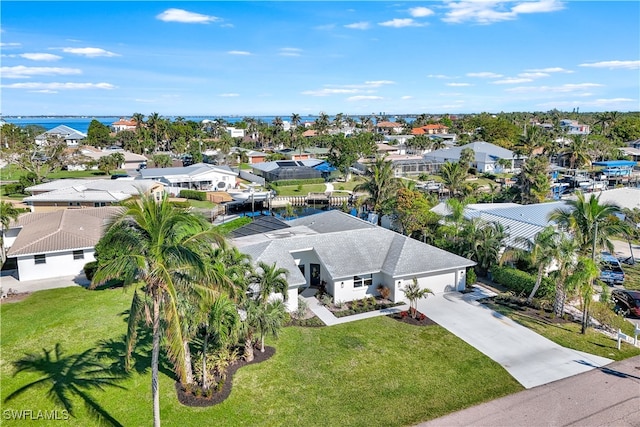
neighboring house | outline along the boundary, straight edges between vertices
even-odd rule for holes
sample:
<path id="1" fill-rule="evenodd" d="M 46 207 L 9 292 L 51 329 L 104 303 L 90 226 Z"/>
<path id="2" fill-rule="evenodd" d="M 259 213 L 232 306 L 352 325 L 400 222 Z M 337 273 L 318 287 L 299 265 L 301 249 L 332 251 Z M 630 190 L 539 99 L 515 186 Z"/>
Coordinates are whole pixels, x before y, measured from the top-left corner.
<path id="1" fill-rule="evenodd" d="M 167 186 L 166 191 L 172 194 L 178 194 L 181 189 L 191 189 L 203 191 L 226 191 L 235 187 L 237 174 L 227 166 L 220 166 L 202 163 L 198 163 L 184 167 L 158 168 L 149 168 L 140 170 L 142 179 L 159 181 Z"/>
<path id="2" fill-rule="evenodd" d="M 450 148 L 432 151 L 424 155 L 424 160 L 430 160 L 437 163 L 454 162 L 458 162 L 463 149 L 468 148 L 472 148 L 476 156 L 472 165 L 481 173 L 488 172 L 492 172 L 496 171 L 497 161 L 500 159 L 506 159 L 511 161 L 511 166 L 507 169 L 512 169 L 518 166 L 520 159 L 514 152 L 490 143 L 482 141 L 477 141 L 462 146 L 458 146 Z"/>
<path id="3" fill-rule="evenodd" d="M 314 137 L 318 135 L 318 133 L 316 130 L 312 129 L 308 129 L 302 133 L 302 136 L 305 137 L 309 138 L 310 137 Z M 305 126 L 306 128 L 306 123 Z"/>
<path id="4" fill-rule="evenodd" d="M 276 152 L 285 156 L 289 160 L 306 160 L 314 158 L 323 158 L 327 156 L 329 152 L 329 148 L 317 147 L 309 147 L 301 150 L 292 148 L 286 148 L 276 151 Z"/>
<path id="5" fill-rule="evenodd" d="M 77 152 L 71 153 L 71 164 L 66 165 L 68 170 L 85 170 L 88 168 L 87 163 L 92 161 L 97 163 L 101 157 L 108 156 L 116 152 L 122 153 L 124 156 L 124 163 L 118 167 L 120 168 L 130 170 L 137 170 L 140 166 L 141 163 L 146 163 L 148 159 L 144 156 L 121 149 L 106 149 L 102 150 L 89 146 L 84 146 L 77 148 Z M 82 160 L 76 161 L 73 160 L 77 157 Z M 97 169 L 97 165 L 92 168 Z"/>
<path id="6" fill-rule="evenodd" d="M 412 129 L 412 135 L 429 135 L 448 134 L 449 128 L 441 124 L 429 124 L 424 126 Z"/>
<path id="7" fill-rule="evenodd" d="M 286 222 L 288 227 L 243 236 L 242 228 L 237 232 L 241 237 L 232 238 L 232 243 L 242 252 L 251 256 L 254 263 L 265 262 L 287 270 L 288 294 L 288 309 L 292 311 L 297 308 L 297 298 L 299 291 L 309 286 L 320 287 L 323 283 L 328 293 L 334 297 L 334 301 L 350 301 L 378 295 L 377 287 L 382 284 L 391 290 L 390 299 L 395 302 L 406 300 L 402 289 L 416 278 L 421 287 L 427 287 L 436 293 L 464 290 L 466 282 L 466 269 L 476 264 L 472 261 L 375 225 L 337 210 L 333 210 Z"/>
<path id="8" fill-rule="evenodd" d="M 560 128 L 566 133 L 570 135 L 588 135 L 590 132 L 590 125 L 581 124 L 576 120 L 565 119 L 560 121 Z"/>
<path id="9" fill-rule="evenodd" d="M 65 142 L 70 147 L 77 147 L 87 136 L 86 134 L 65 125 L 60 125 L 39 135 L 35 139 L 36 145 L 42 145 L 55 139 L 59 139 Z"/>
<path id="10" fill-rule="evenodd" d="M 80 179 L 61 179 L 26 188 L 25 190 L 33 195 L 24 198 L 23 202 L 29 206 L 32 212 L 47 212 L 56 210 L 88 208 L 116 205 L 123 201 L 141 194 L 149 195 L 153 193 L 158 200 L 164 194 L 164 185 L 160 182 L 128 179 L 119 179 L 115 180 L 107 179 L 92 180 Z"/>
<path id="11" fill-rule="evenodd" d="M 549 214 L 557 209 L 565 208 L 567 205 L 565 201 L 558 201 L 556 202 L 522 205 L 514 203 L 500 203 L 470 204 L 464 207 L 464 217 L 470 220 L 476 218 L 486 222 L 496 222 L 502 225 L 509 236 L 505 241 L 505 245 L 509 247 L 523 248 L 523 245 L 517 243 L 519 239 L 534 239 L 536 235 L 546 227 L 555 224 L 548 220 Z M 445 203 L 440 203 L 430 210 L 444 216 L 449 215 L 450 211 Z"/>
<path id="12" fill-rule="evenodd" d="M 245 129 L 240 129 L 233 127 L 226 127 L 225 129 L 226 131 L 229 135 L 230 136 L 234 138 L 244 138 L 245 136 Z"/>
<path id="13" fill-rule="evenodd" d="M 387 121 L 382 121 L 377 123 L 375 127 L 376 133 L 381 134 L 387 135 L 396 134 L 400 134 L 404 131 L 404 126 L 399 123 Z"/>
<path id="14" fill-rule="evenodd" d="M 268 155 L 267 153 L 243 148 L 239 147 L 232 147 L 231 152 L 236 154 L 238 157 L 238 162 L 240 153 L 244 152 L 248 159 L 248 164 L 252 164 L 265 162 Z"/>
<path id="15" fill-rule="evenodd" d="M 621 147 L 620 150 L 625 156 L 629 156 L 633 161 L 640 162 L 640 139 L 627 142 L 625 147 Z"/>
<path id="16" fill-rule="evenodd" d="M 11 245 L 7 253 L 8 259 L 14 258 L 17 263 L 17 270 L 18 280 L 23 281 L 44 279 L 81 274 L 85 264 L 95 260 L 95 246 L 103 235 L 107 223 L 121 210 L 117 207 L 103 207 L 103 208 L 72 210 L 61 210 L 53 212 L 37 213 L 32 213 L 20 216 L 13 229 L 18 229 L 17 236 L 11 240 Z"/>
<path id="17" fill-rule="evenodd" d="M 626 187 L 600 191 L 597 195 L 599 203 L 608 203 L 617 205 L 622 208 L 632 209 L 640 209 L 640 188 Z M 576 199 L 575 194 L 567 197 L 568 200 L 572 200 Z M 591 197 L 588 194 L 587 197 Z"/>
<path id="18" fill-rule="evenodd" d="M 316 159 L 309 159 L 305 160 L 281 160 L 277 161 L 260 163 L 252 166 L 254 174 L 263 178 L 269 182 L 283 180 L 302 179 L 327 178 L 335 169 L 322 160 Z"/>
<path id="19" fill-rule="evenodd" d="M 117 121 L 112 123 L 111 126 L 114 132 L 117 133 L 119 132 L 128 130 L 129 131 L 135 131 L 137 128 L 137 121 L 132 119 L 126 120 L 128 119 L 121 118 Z"/>

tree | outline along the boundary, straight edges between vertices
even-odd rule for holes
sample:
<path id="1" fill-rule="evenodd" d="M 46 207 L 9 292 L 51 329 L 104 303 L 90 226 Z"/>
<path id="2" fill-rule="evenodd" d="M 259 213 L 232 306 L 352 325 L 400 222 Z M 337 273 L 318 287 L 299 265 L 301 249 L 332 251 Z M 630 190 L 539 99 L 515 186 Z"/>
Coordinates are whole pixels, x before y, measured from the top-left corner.
<path id="1" fill-rule="evenodd" d="M 428 199 L 423 192 L 406 188 L 400 188 L 397 192 L 395 212 L 396 219 L 403 234 L 411 236 L 418 232 L 429 228 L 436 225 L 438 220 L 438 215 L 430 211 L 434 204 Z"/>
<path id="2" fill-rule="evenodd" d="M 301 121 L 301 119 L 300 115 L 296 113 L 292 113 L 291 118 L 291 123 L 294 128 L 298 127 Z"/>
<path id="3" fill-rule="evenodd" d="M 591 155 L 590 157 L 591 148 L 588 139 L 581 135 L 573 135 L 571 139 L 570 145 L 560 150 L 559 155 L 560 157 L 569 161 L 569 167 L 572 169 L 582 168 L 591 164 Z"/>
<path id="4" fill-rule="evenodd" d="M 21 211 L 14 207 L 13 203 L 2 201 L 0 201 L 0 227 L 1 225 L 0 234 L 0 266 L 4 263 L 6 253 L 4 243 L 4 233 L 9 227 L 11 220 L 17 220 L 19 215 Z"/>
<path id="5" fill-rule="evenodd" d="M 121 248 L 112 258 L 99 260 L 97 270 L 93 278 L 91 289 L 115 278 L 122 280 L 125 287 L 140 285 L 145 298 L 140 298 L 136 289 L 132 300 L 126 344 L 129 355 L 135 345 L 137 334 L 136 326 L 142 315 L 146 312 L 152 328 L 152 352 L 151 365 L 154 426 L 160 426 L 159 397 L 159 358 L 161 333 L 164 337 L 169 355 L 180 382 L 185 383 L 185 359 L 180 315 L 177 309 L 177 292 L 195 296 L 211 295 L 212 291 L 207 275 L 207 271 L 202 254 L 206 247 L 223 239 L 213 230 L 204 218 L 172 205 L 166 195 L 158 203 L 152 195 L 144 195 L 141 199 L 125 203 L 120 214 L 110 226 L 103 239 L 103 244 Z"/>
<path id="6" fill-rule="evenodd" d="M 616 215 L 621 213 L 620 207 L 613 204 L 599 202 L 599 196 L 591 194 L 587 200 L 583 193 L 578 192 L 576 199 L 567 201 L 567 207 L 554 210 L 549 216 L 549 220 L 556 222 L 561 229 L 569 232 L 578 243 L 581 254 L 587 254 L 591 251 L 592 259 L 596 260 L 596 250 L 605 248 L 612 253 L 614 249 L 613 244 L 610 239 L 614 236 L 624 231 L 625 227 Z"/>
<path id="7" fill-rule="evenodd" d="M 560 255 L 558 248 L 559 233 L 553 226 L 547 226 L 532 239 L 520 237 L 515 239 L 515 244 L 521 246 L 521 248 L 513 249 L 506 251 L 503 256 L 503 260 L 516 259 L 528 259 L 533 266 L 537 266 L 537 273 L 535 285 L 527 299 L 527 304 L 531 303 L 541 284 L 545 271 Z"/>
<path id="8" fill-rule="evenodd" d="M 564 307 L 566 300 L 566 280 L 569 273 L 574 268 L 576 261 L 576 254 L 579 248 L 578 244 L 576 240 L 563 233 L 558 242 L 558 256 L 556 260 L 558 264 L 558 269 L 556 273 L 555 281 L 554 313 L 557 317 L 561 317 L 564 313 Z"/>
<path id="9" fill-rule="evenodd" d="M 429 293 L 434 294 L 431 290 L 427 288 L 421 288 L 418 282 L 417 278 L 414 277 L 411 283 L 407 284 L 402 290 L 409 301 L 410 305 L 410 310 L 413 318 L 415 319 L 417 315 L 417 302 L 421 299 L 425 298 Z"/>
<path id="10" fill-rule="evenodd" d="M 254 282 L 258 287 L 257 301 L 261 304 L 266 305 L 271 294 L 276 293 L 281 293 L 285 301 L 288 299 L 288 284 L 286 278 L 288 272 L 286 269 L 277 267 L 276 263 L 270 264 L 260 261 L 258 263 L 259 271 L 254 276 Z"/>
<path id="11" fill-rule="evenodd" d="M 121 167 L 124 162 L 125 158 L 123 153 L 117 152 L 109 155 L 100 157 L 98 161 L 98 169 L 108 174 L 113 170 Z"/>
<path id="12" fill-rule="evenodd" d="M 582 312 L 581 333 L 585 334 L 589 324 L 589 312 L 590 306 L 593 300 L 593 282 L 598 276 L 599 272 L 596 264 L 593 259 L 585 257 L 581 257 L 572 273 L 567 279 L 568 287 L 575 289 L 579 292 L 582 300 Z"/>
<path id="13" fill-rule="evenodd" d="M 549 166 L 548 157 L 541 155 L 529 158 L 522 166 L 520 172 L 517 176 L 517 186 L 519 190 L 518 199 L 524 204 L 540 203 L 544 201 L 550 193 L 551 185 L 549 174 Z"/>
<path id="14" fill-rule="evenodd" d="M 283 327 L 286 311 L 283 301 L 278 299 L 265 304 L 260 304 L 256 310 L 252 310 L 249 312 L 253 315 L 247 320 L 253 322 L 256 329 L 260 336 L 260 351 L 264 353 L 264 340 L 267 335 L 271 335 L 277 337 L 279 330 Z"/>
<path id="15" fill-rule="evenodd" d="M 473 149 L 469 147 L 466 147 L 461 150 L 459 162 L 467 171 L 471 166 L 472 164 L 475 160 L 475 153 Z"/>
<path id="16" fill-rule="evenodd" d="M 398 179 L 394 177 L 394 171 L 391 161 L 386 160 L 386 157 L 377 156 L 375 162 L 370 166 L 365 175 L 365 181 L 353 187 L 355 192 L 366 192 L 365 202 L 370 203 L 374 211 L 378 213 L 378 225 L 380 225 L 382 215 L 390 213 L 392 208 L 391 204 L 397 191 L 400 186 Z"/>
<path id="17" fill-rule="evenodd" d="M 465 225 L 461 233 L 464 248 L 462 252 L 463 256 L 476 262 L 479 275 L 485 276 L 492 266 L 499 262 L 501 251 L 504 245 L 503 243 L 507 236 L 503 226 L 499 223 L 495 222 L 485 222 L 475 217 L 472 221 L 468 221 Z"/>
<path id="18" fill-rule="evenodd" d="M 110 132 L 109 127 L 95 119 L 93 119 L 90 123 L 87 134 L 86 142 L 90 145 L 97 147 L 107 147 L 110 143 Z"/>
<path id="19" fill-rule="evenodd" d="M 34 373 L 41 377 L 19 388 L 7 396 L 4 401 L 9 401 L 29 390 L 48 386 L 47 396 L 54 404 L 62 406 L 71 416 L 75 416 L 72 397 L 81 398 L 89 414 L 99 422 L 104 422 L 116 426 L 122 425 L 110 415 L 88 392 L 92 390 L 102 390 L 108 386 L 124 388 L 117 384 L 119 377 L 115 375 L 106 367 L 97 362 L 92 348 L 78 355 L 64 356 L 61 346 L 58 342 L 53 350 L 43 349 L 43 354 L 29 354 L 13 362 L 16 375 L 23 373 Z"/>
<path id="20" fill-rule="evenodd" d="M 453 197 L 461 190 L 467 175 L 467 169 L 459 163 L 447 162 L 441 166 L 439 172 L 445 186 Z"/>
<path id="21" fill-rule="evenodd" d="M 170 167 L 173 163 L 172 159 L 171 158 L 168 154 L 157 154 L 152 156 L 152 160 L 154 164 L 155 167 L 162 168 Z"/>

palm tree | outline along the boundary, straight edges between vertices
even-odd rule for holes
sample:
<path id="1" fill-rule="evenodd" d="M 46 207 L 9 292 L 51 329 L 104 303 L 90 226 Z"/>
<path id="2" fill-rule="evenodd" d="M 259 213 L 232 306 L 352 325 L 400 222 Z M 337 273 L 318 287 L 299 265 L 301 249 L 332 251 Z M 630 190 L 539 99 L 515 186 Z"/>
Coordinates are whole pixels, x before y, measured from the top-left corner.
<path id="1" fill-rule="evenodd" d="M 292 113 L 291 118 L 291 123 L 294 128 L 298 127 L 301 121 L 301 119 L 300 115 L 296 113 Z"/>
<path id="2" fill-rule="evenodd" d="M 560 157 L 568 159 L 570 169 L 578 169 L 591 164 L 591 158 L 590 151 L 591 149 L 589 141 L 582 135 L 573 135 L 571 141 L 570 145 L 560 150 L 559 153 Z"/>
<path id="3" fill-rule="evenodd" d="M 148 314 L 152 328 L 152 390 L 154 426 L 160 426 L 159 395 L 159 357 L 161 334 L 163 332 L 169 354 L 180 382 L 184 383 L 186 372 L 181 320 L 177 307 L 177 294 L 181 292 L 197 295 L 211 295 L 213 291 L 208 284 L 207 270 L 202 255 L 204 248 L 220 240 L 220 236 L 213 230 L 204 218 L 172 205 L 166 195 L 158 203 L 152 195 L 142 196 L 141 200 L 125 203 L 121 214 L 110 226 L 103 243 L 125 249 L 110 259 L 100 261 L 91 286 L 93 288 L 113 278 L 118 278 L 124 282 L 125 287 L 141 284 L 145 298 L 139 298 L 138 293 L 134 292 L 130 313 L 127 347 L 129 354 L 136 341 L 136 322 L 144 313 Z M 161 320 L 165 324 L 161 330 Z M 203 282 L 196 282 L 198 278 Z"/>
<path id="4" fill-rule="evenodd" d="M 17 220 L 20 212 L 11 202 L 0 201 L 0 246 L 1 250 L 0 255 L 0 265 L 4 263 L 6 253 L 4 243 L 4 234 L 5 230 L 9 228 L 10 220 Z"/>
<path id="5" fill-rule="evenodd" d="M 158 151 L 158 137 L 161 125 L 160 120 L 161 122 L 161 117 L 158 113 L 154 112 L 149 115 L 147 120 L 147 124 L 150 129 L 152 129 L 153 133 L 155 146 L 154 147 L 154 151 Z"/>
<path id="6" fill-rule="evenodd" d="M 447 162 L 440 167 L 440 175 L 442 178 L 444 184 L 450 192 L 451 196 L 455 196 L 460 190 L 466 178 L 467 174 L 467 170 L 464 166 L 457 162 Z"/>
<path id="7" fill-rule="evenodd" d="M 58 342 L 53 350 L 43 349 L 43 354 L 28 354 L 12 363 L 16 370 L 15 375 L 25 372 L 36 374 L 40 377 L 14 391 L 5 398 L 5 402 L 9 401 L 29 390 L 48 386 L 47 396 L 54 404 L 62 406 L 70 415 L 75 417 L 72 397 L 81 398 L 89 414 L 100 422 L 106 422 L 115 426 L 122 425 L 110 415 L 87 391 L 94 390 L 103 390 L 108 386 L 124 388 L 116 383 L 119 377 L 113 375 L 109 368 L 99 364 L 92 348 L 78 355 L 64 356 L 61 346 Z"/>
<path id="8" fill-rule="evenodd" d="M 518 197 L 522 204 L 540 203 L 544 201 L 550 192 L 551 184 L 548 171 L 549 167 L 548 157 L 541 155 L 528 159 L 523 165 L 519 174 L 517 175 L 518 179 L 518 186 L 519 190 Z"/>
<path id="9" fill-rule="evenodd" d="M 413 278 L 412 282 L 406 285 L 402 290 L 409 301 L 410 305 L 410 310 L 413 318 L 415 319 L 417 315 L 417 303 L 419 299 L 425 298 L 429 293 L 434 294 L 431 290 L 427 288 L 421 288 L 418 282 L 417 278 Z"/>
<path id="10" fill-rule="evenodd" d="M 354 187 L 354 192 L 365 192 L 368 194 L 365 199 L 365 202 L 370 202 L 374 211 L 378 213 L 378 225 L 380 225 L 382 215 L 388 213 L 391 207 L 390 205 L 400 185 L 398 180 L 395 176 L 391 161 L 386 160 L 386 157 L 377 156 L 374 163 L 370 167 L 365 176 L 365 181 L 359 184 Z"/>
<path id="11" fill-rule="evenodd" d="M 578 192 L 576 200 L 567 200 L 567 208 L 558 208 L 549 215 L 549 220 L 557 223 L 560 228 L 572 234 L 578 243 L 580 252 L 585 255 L 591 250 L 592 259 L 596 260 L 596 250 L 605 248 L 612 253 L 614 249 L 613 244 L 610 239 L 615 235 L 623 232 L 625 227 L 616 215 L 621 214 L 621 208 L 613 204 L 599 202 L 599 196 L 591 194 L 588 200 L 583 193 Z"/>
<path id="12" fill-rule="evenodd" d="M 319 116 L 315 122 L 315 128 L 318 132 L 319 135 L 324 135 L 327 131 L 329 128 L 329 117 L 326 113 L 322 112 L 321 112 Z"/>
<path id="13" fill-rule="evenodd" d="M 567 279 L 568 287 L 579 291 L 582 301 L 582 312 L 581 333 L 585 334 L 588 327 L 589 311 L 590 306 L 593 299 L 593 282 L 598 276 L 599 272 L 596 264 L 592 259 L 585 257 L 581 257 L 578 261 L 573 273 Z"/>
<path id="14" fill-rule="evenodd" d="M 579 248 L 577 241 L 563 233 L 558 243 L 558 257 L 556 260 L 558 267 L 555 283 L 554 314 L 558 317 L 561 317 L 564 313 L 564 306 L 566 299 L 566 292 L 565 285 L 569 270 L 573 270 L 576 260 L 576 254 Z"/>
<path id="15" fill-rule="evenodd" d="M 257 310 L 251 310 L 252 316 L 248 321 L 253 322 L 257 331 L 260 335 L 260 351 L 264 353 L 264 342 L 265 336 L 270 334 L 275 337 L 277 337 L 279 330 L 283 327 L 286 311 L 284 303 L 280 299 L 269 302 L 268 304 L 262 304 L 258 306 Z"/>
<path id="16" fill-rule="evenodd" d="M 288 284 L 286 278 L 288 272 L 286 269 L 277 267 L 276 263 L 270 264 L 261 261 L 257 263 L 260 271 L 254 276 L 255 284 L 259 287 L 257 299 L 261 305 L 266 305 L 267 302 L 271 294 L 276 293 L 281 293 L 285 301 L 288 299 Z"/>
<path id="17" fill-rule="evenodd" d="M 462 231 L 463 239 L 466 249 L 463 256 L 476 262 L 479 275 L 485 276 L 491 267 L 499 262 L 500 256 L 504 241 L 507 236 L 505 229 L 500 223 L 494 222 L 483 222 L 476 218 L 469 222 Z"/>
<path id="18" fill-rule="evenodd" d="M 520 237 L 515 239 L 515 244 L 523 246 L 521 248 L 508 250 L 503 255 L 503 261 L 513 259 L 528 259 L 532 265 L 537 266 L 537 275 L 535 285 L 527 299 L 527 303 L 530 304 L 541 285 L 543 276 L 545 271 L 560 255 L 558 248 L 558 244 L 559 234 L 555 228 L 551 226 L 547 226 L 532 239 Z"/>

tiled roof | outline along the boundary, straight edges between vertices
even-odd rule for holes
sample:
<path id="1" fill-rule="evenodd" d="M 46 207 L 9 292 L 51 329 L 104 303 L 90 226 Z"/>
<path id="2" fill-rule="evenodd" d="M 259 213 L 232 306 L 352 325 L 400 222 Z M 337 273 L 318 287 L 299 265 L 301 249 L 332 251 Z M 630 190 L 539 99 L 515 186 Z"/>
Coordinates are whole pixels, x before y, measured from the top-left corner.
<path id="1" fill-rule="evenodd" d="M 138 122 L 132 119 L 130 120 L 122 119 L 121 117 L 121 119 L 117 121 L 112 123 L 113 126 L 125 126 L 136 127 Z"/>
<path id="2" fill-rule="evenodd" d="M 395 122 L 386 121 L 382 121 L 376 124 L 377 127 L 386 128 L 392 128 L 403 127 L 403 125 L 399 123 Z"/>
<path id="3" fill-rule="evenodd" d="M 423 135 L 427 132 L 422 128 L 414 128 L 411 130 L 411 134 L 414 135 Z"/>
<path id="4" fill-rule="evenodd" d="M 91 248 L 95 246 L 103 234 L 106 224 L 121 211 L 121 207 L 105 207 L 97 208 L 62 210 L 44 213 L 33 213 L 21 216 L 18 221 L 22 228 L 6 255 L 10 257 Z"/>
<path id="5" fill-rule="evenodd" d="M 312 129 L 311 129 L 304 131 L 302 134 L 303 137 L 313 137 L 317 135 L 317 131 Z"/>

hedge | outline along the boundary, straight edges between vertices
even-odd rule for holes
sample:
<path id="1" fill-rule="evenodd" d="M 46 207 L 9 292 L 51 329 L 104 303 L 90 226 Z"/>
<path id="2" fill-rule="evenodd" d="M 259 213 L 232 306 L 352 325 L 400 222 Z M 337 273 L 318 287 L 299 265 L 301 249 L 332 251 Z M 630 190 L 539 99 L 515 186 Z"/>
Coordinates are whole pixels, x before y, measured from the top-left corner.
<path id="1" fill-rule="evenodd" d="M 315 184 L 325 183 L 325 178 L 313 178 L 311 179 L 288 180 L 284 180 L 269 182 L 273 186 L 292 186 L 296 185 Z"/>
<path id="2" fill-rule="evenodd" d="M 496 283 L 501 285 L 518 294 L 526 293 L 528 295 L 534 288 L 536 281 L 536 276 L 514 268 L 505 266 L 494 266 L 491 270 L 492 280 Z M 536 294 L 536 296 L 543 296 L 551 293 L 554 288 L 553 282 L 548 277 L 543 277 L 543 280 L 539 289 Z"/>
<path id="3" fill-rule="evenodd" d="M 207 196 L 206 192 L 199 191 L 193 190 L 181 190 L 178 197 L 196 200 L 203 201 L 207 200 Z"/>

